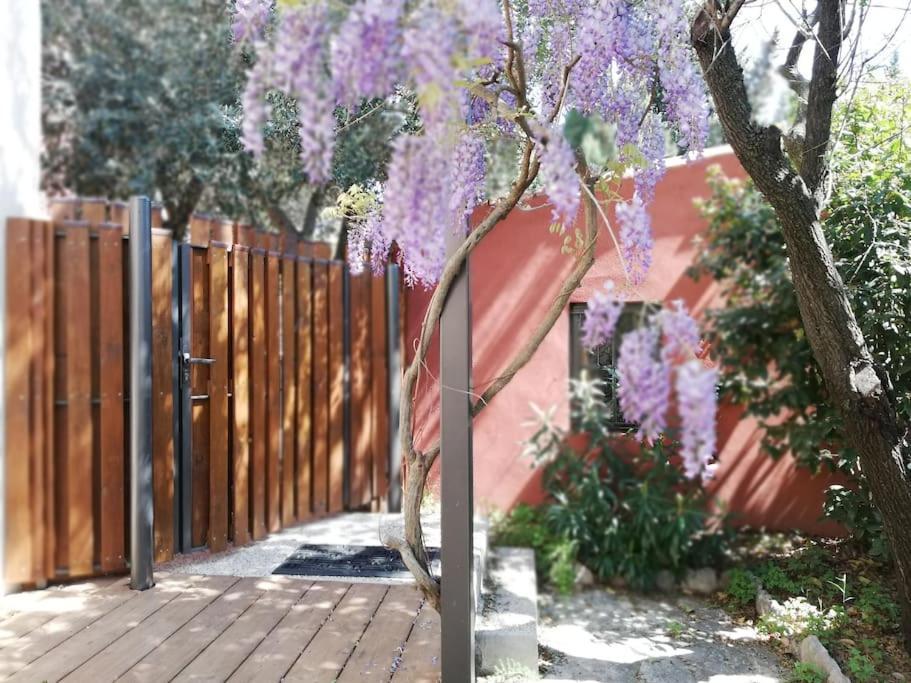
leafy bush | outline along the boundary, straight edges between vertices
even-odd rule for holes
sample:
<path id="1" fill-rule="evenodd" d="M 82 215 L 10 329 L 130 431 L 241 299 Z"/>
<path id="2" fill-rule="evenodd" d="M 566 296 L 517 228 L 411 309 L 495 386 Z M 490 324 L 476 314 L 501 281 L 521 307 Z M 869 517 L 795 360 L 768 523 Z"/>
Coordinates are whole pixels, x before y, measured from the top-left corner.
<path id="1" fill-rule="evenodd" d="M 744 406 L 748 415 L 758 418 L 764 430 L 763 447 L 773 458 L 790 451 L 803 466 L 816 470 L 822 467 L 841 471 L 853 479 L 854 495 L 841 488 L 829 494 L 825 515 L 848 526 L 869 554 L 885 555 L 886 549 L 879 513 L 872 507 L 855 453 L 845 445 L 842 424 L 834 406 L 828 405 L 825 389 L 803 329 L 788 266 L 786 248 L 774 213 L 752 184 L 725 179 L 717 173 L 710 178 L 712 196 L 700 206 L 709 226 L 699 263 L 690 271 L 694 278 L 706 273 L 723 285 L 726 306 L 710 313 L 712 347 L 721 364 L 723 396 Z M 843 134 L 833 152 L 833 190 L 823 228 L 866 341 L 877 362 L 887 371 L 895 389 L 898 410 L 904 420 L 911 418 L 911 294 L 911 201 L 911 161 L 909 133 L 901 124 L 908 116 L 911 88 L 895 81 L 859 93 L 838 115 L 843 118 Z"/>
<path id="2" fill-rule="evenodd" d="M 607 428 L 609 409 L 589 382 L 582 381 L 574 386 L 573 410 L 580 433 L 572 439 L 546 419 L 530 440 L 528 450 L 537 462 L 545 464 L 543 483 L 551 501 L 544 510 L 547 526 L 552 533 L 575 544 L 578 559 L 602 579 L 620 576 L 631 586 L 641 589 L 651 588 L 658 572 L 666 568 L 679 576 L 686 567 L 716 564 L 720 561 L 727 537 L 724 532 L 710 530 L 714 517 L 708 510 L 709 500 L 699 484 L 686 479 L 673 458 L 673 446 L 660 442 L 644 448 L 630 439 L 621 439 Z M 576 441 L 584 442 L 581 452 Z"/>
<path id="3" fill-rule="evenodd" d="M 754 603 L 757 595 L 757 580 L 755 576 L 748 571 L 738 568 L 730 570 L 728 586 L 725 592 L 729 601 L 735 606 L 742 608 Z"/>
<path id="4" fill-rule="evenodd" d="M 800 662 L 795 665 L 788 679 L 788 683 L 826 683 L 828 677 L 825 671 L 818 666 L 814 664 L 806 662 Z"/>

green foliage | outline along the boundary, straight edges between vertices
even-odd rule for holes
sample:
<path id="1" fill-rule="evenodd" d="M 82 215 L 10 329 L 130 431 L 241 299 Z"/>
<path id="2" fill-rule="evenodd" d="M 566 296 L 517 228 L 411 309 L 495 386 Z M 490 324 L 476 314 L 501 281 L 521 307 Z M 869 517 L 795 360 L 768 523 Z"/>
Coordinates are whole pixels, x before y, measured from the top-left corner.
<path id="1" fill-rule="evenodd" d="M 802 585 L 788 576 L 782 568 L 775 564 L 767 563 L 755 571 L 764 588 L 772 593 L 776 593 L 788 595 L 798 594 L 802 592 Z"/>
<path id="2" fill-rule="evenodd" d="M 728 599 L 734 606 L 741 608 L 745 607 L 754 603 L 757 593 L 757 578 L 751 573 L 743 569 L 736 568 L 729 571 L 729 581 L 728 586 L 725 592 Z"/>
<path id="3" fill-rule="evenodd" d="M 683 634 L 685 629 L 684 625 L 677 621 L 671 621 L 668 625 L 667 632 L 668 636 L 674 639 L 679 639 Z"/>
<path id="4" fill-rule="evenodd" d="M 538 463 L 545 463 L 543 483 L 551 501 L 545 508 L 547 526 L 558 536 L 575 542 L 578 559 L 602 579 L 621 576 L 631 586 L 642 589 L 652 588 L 657 572 L 666 568 L 678 575 L 687 567 L 719 563 L 727 537 L 722 531 L 710 531 L 714 517 L 708 510 L 709 500 L 698 483 L 686 480 L 678 464 L 672 461 L 673 449 L 661 442 L 646 448 L 629 439 L 620 439 L 608 429 L 609 410 L 596 391 L 588 391 L 591 383 L 583 382 L 575 386 L 573 405 L 579 430 L 587 444 L 585 453 L 579 453 L 567 440 L 565 432 L 546 419 L 529 441 L 527 450 Z"/>
<path id="5" fill-rule="evenodd" d="M 549 564 L 548 578 L 551 584 L 563 595 L 567 595 L 573 592 L 575 582 L 576 570 L 577 545 L 574 541 L 562 538 L 550 548 L 548 560 Z"/>
<path id="6" fill-rule="evenodd" d="M 496 544 L 505 546 L 526 547 L 535 550 L 537 576 L 548 581 L 562 594 L 572 593 L 575 575 L 576 546 L 573 542 L 555 533 L 548 524 L 544 510 L 524 504 L 519 504 L 503 517 L 495 521 L 492 531 L 493 540 Z"/>
<path id="7" fill-rule="evenodd" d="M 725 398 L 739 404 L 760 421 L 766 433 L 762 447 L 775 459 L 790 450 L 801 464 L 814 470 L 825 467 L 843 472 L 854 479 L 859 492 L 847 495 L 842 488 L 831 493 L 824 514 L 849 526 L 872 555 L 886 552 L 879 515 L 872 507 L 855 454 L 845 446 L 839 416 L 830 404 L 803 330 L 788 267 L 785 244 L 773 211 L 751 184 L 725 179 L 716 172 L 710 178 L 712 197 L 700 205 L 709 225 L 701 258 L 691 272 L 696 277 L 705 273 L 722 283 L 727 305 L 710 313 L 711 340 L 722 370 L 722 388 Z M 911 419 L 911 300 L 911 135 L 901 122 L 911 116 L 911 89 L 898 83 L 860 93 L 849 107 L 839 111 L 841 137 L 831 160 L 834 184 L 823 228 L 870 350 L 891 376 L 901 417 Z"/>
<path id="8" fill-rule="evenodd" d="M 818 666 L 814 664 L 806 662 L 797 662 L 788 679 L 788 683 L 826 683 L 828 677 L 825 671 Z"/>
<path id="9" fill-rule="evenodd" d="M 170 218 L 167 226 L 181 230 L 190 212 L 205 211 L 282 228 L 312 229 L 313 204 L 332 199 L 335 188 L 311 188 L 299 165 L 298 114 L 295 102 L 277 92 L 269 94 L 272 115 L 266 130 L 266 151 L 261 161 L 244 151 L 240 140 L 241 112 L 240 98 L 251 56 L 238 50 L 231 41 L 230 4 L 222 0 L 43 0 L 43 122 L 46 146 L 43 185 L 50 194 L 63 192 L 123 199 L 140 192 L 163 202 Z M 342 189 L 381 177 L 388 152 L 388 141 L 404 123 L 405 114 L 365 101 L 362 111 L 351 113 L 356 125 L 339 113 L 340 133 L 334 167 L 335 183 Z"/>
<path id="10" fill-rule="evenodd" d="M 849 656 L 846 665 L 848 674 L 852 681 L 856 681 L 859 683 L 867 683 L 874 680 L 877 673 L 876 668 L 877 664 L 872 657 L 855 648 L 849 649 Z"/>
<path id="11" fill-rule="evenodd" d="M 874 584 L 867 584 L 861 588 L 854 605 L 859 612 L 862 621 L 876 628 L 884 630 L 897 629 L 901 614 L 899 606 L 890 596 L 883 592 L 881 588 Z"/>

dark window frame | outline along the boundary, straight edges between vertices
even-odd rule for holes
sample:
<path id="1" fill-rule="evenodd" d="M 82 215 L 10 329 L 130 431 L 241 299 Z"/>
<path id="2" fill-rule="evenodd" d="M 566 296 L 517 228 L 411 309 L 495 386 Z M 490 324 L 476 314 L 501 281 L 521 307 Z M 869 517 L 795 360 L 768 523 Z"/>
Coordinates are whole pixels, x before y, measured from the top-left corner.
<path id="1" fill-rule="evenodd" d="M 604 398 L 610 410 L 607 427 L 610 432 L 626 433 L 637 426 L 622 419 L 618 404 L 615 367 L 620 344 L 623 334 L 639 327 L 643 318 L 645 302 L 626 302 L 618 322 L 616 331 L 611 340 L 593 351 L 586 350 L 581 344 L 582 324 L 588 304 L 582 302 L 570 304 L 569 313 L 569 361 L 570 379 L 574 380 L 579 378 L 583 370 L 588 370 L 589 376 L 604 382 Z"/>

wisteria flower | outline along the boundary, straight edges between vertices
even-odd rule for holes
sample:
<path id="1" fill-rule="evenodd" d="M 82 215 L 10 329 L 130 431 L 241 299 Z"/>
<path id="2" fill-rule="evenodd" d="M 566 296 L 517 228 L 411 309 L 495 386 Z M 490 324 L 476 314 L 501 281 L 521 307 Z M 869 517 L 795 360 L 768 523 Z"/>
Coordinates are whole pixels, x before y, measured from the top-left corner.
<path id="1" fill-rule="evenodd" d="M 622 301 L 617 298 L 613 281 L 608 280 L 604 285 L 603 290 L 595 292 L 588 301 L 585 318 L 582 324 L 582 335 L 581 342 L 583 346 L 589 349 L 593 349 L 610 341 L 614 334 L 616 326 L 624 305 Z"/>
<path id="2" fill-rule="evenodd" d="M 671 303 L 672 308 L 665 308 L 657 316 L 664 338 L 664 343 L 662 349 L 662 356 L 667 363 L 675 363 L 692 359 L 696 354 L 700 341 L 700 335 L 698 325 L 689 313 L 683 301 L 678 299 Z"/>
<path id="3" fill-rule="evenodd" d="M 619 406 L 624 419 L 639 425 L 638 438 L 654 440 L 660 437 L 665 430 L 671 387 L 671 368 L 662 361 L 658 353 L 659 331 L 651 326 L 645 326 L 624 334 L 621 342 L 617 367 Z"/>
<path id="4" fill-rule="evenodd" d="M 681 423 L 681 451 L 685 476 L 692 479 L 697 477 L 710 478 L 714 472 L 711 462 L 714 456 L 716 447 L 717 386 L 717 370 L 706 367 L 697 360 L 689 360 L 677 369 L 676 384 L 677 405 Z"/>
<path id="5" fill-rule="evenodd" d="M 245 42 L 252 42 L 260 39 L 269 21 L 273 3 L 272 0 L 236 0 L 235 11 L 232 26 L 234 40 L 240 43 Z"/>
<path id="6" fill-rule="evenodd" d="M 567 226 L 572 224 L 578 211 L 580 200 L 580 192 L 579 179 L 576 173 L 576 159 L 572 149 L 562 132 L 557 127 L 552 127 L 547 131 L 542 131 L 536 143 L 536 149 L 541 165 L 541 174 L 545 190 L 553 206 L 553 220 L 562 222 Z"/>
<path id="7" fill-rule="evenodd" d="M 630 202 L 617 204 L 616 215 L 620 227 L 619 236 L 622 254 L 627 274 L 632 284 L 637 286 L 643 283 L 651 266 L 653 243 L 651 231 L 651 223 L 649 215 L 639 196 L 635 195 Z"/>
<path id="8" fill-rule="evenodd" d="M 352 6 L 347 17 L 333 38 L 331 44 L 331 67 L 337 102 L 343 106 L 354 107 L 364 98 L 383 97 L 391 92 L 401 76 L 400 48 L 402 40 L 401 25 L 405 0 L 361 0 Z"/>

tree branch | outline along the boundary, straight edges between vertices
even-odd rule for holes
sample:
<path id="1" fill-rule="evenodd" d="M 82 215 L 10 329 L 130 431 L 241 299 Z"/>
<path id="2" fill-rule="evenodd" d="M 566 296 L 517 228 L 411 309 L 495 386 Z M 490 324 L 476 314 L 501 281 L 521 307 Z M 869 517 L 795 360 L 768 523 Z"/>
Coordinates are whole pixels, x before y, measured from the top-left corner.
<path id="1" fill-rule="evenodd" d="M 843 38 L 842 22 L 843 18 L 844 0 L 820 0 L 817 9 L 819 16 L 819 29 L 815 48 L 812 75 L 809 86 L 806 115 L 806 128 L 800 172 L 810 192 L 819 197 L 825 179 L 827 166 L 825 162 L 831 138 L 832 112 L 837 93 L 838 60 Z"/>
<path id="2" fill-rule="evenodd" d="M 418 455 L 415 451 L 411 425 L 413 417 L 413 393 L 421 369 L 429 349 L 433 331 L 442 311 L 444 301 L 464 261 L 485 236 L 513 209 L 537 175 L 539 164 L 532 157 L 533 141 L 526 142 L 520 173 L 509 195 L 499 200 L 489 214 L 475 229 L 470 232 L 460 247 L 447 262 L 439 282 L 432 295 L 422 325 L 415 356 L 403 375 L 401 393 L 400 422 L 403 426 L 400 436 L 402 453 L 406 456 L 406 461 L 415 459 Z"/>
<path id="3" fill-rule="evenodd" d="M 586 233 L 585 243 L 578 255 L 574 267 L 549 307 L 544 317 L 526 342 L 507 366 L 484 391 L 471 407 L 471 418 L 476 417 L 531 359 L 566 307 L 573 292 L 577 290 L 585 276 L 594 264 L 598 232 L 598 211 L 591 181 L 588 181 L 588 192 L 582 194 L 584 206 Z M 430 467 L 441 450 L 438 442 L 425 453 L 426 467 Z M 588 173 L 583 164 L 579 171 L 581 178 L 586 178 Z"/>

